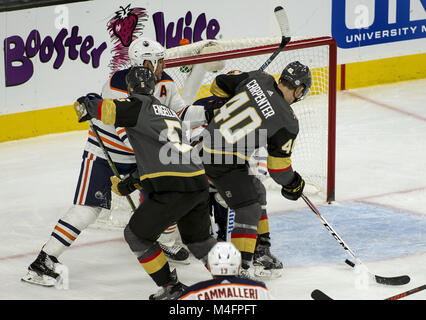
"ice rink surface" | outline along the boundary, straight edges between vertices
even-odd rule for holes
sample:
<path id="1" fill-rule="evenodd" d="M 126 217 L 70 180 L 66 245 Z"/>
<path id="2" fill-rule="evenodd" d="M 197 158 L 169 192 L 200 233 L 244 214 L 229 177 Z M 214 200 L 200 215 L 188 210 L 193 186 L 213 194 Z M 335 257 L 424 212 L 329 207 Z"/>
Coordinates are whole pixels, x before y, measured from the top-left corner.
<path id="1" fill-rule="evenodd" d="M 268 207 L 272 240 L 272 252 L 283 261 L 285 268 L 282 278 L 265 282 L 275 298 L 282 300 L 311 300 L 310 293 L 318 288 L 337 300 L 381 300 L 426 283 L 426 80 L 418 80 L 337 93 L 336 203 L 329 205 L 315 196 L 310 197 L 322 214 L 346 243 L 373 273 L 385 276 L 410 275 L 411 283 L 401 286 L 387 286 L 363 281 L 362 275 L 343 263 L 349 257 L 300 198 L 295 204 L 285 199 L 275 190 L 268 194 Z M 79 171 L 81 155 L 87 136 L 87 131 L 80 131 L 0 143 L 0 213 L 0 300 L 144 300 L 157 289 L 128 248 L 120 230 L 101 230 L 91 228 L 83 232 L 74 244 L 59 258 L 69 269 L 69 289 L 65 290 L 35 286 L 20 281 L 28 266 L 35 258 L 57 222 L 65 213 L 72 201 Z M 209 272 L 191 256 L 191 265 L 176 267 L 180 281 L 188 285 L 210 278 Z M 426 300 L 426 290 L 402 299 L 407 300 Z"/>

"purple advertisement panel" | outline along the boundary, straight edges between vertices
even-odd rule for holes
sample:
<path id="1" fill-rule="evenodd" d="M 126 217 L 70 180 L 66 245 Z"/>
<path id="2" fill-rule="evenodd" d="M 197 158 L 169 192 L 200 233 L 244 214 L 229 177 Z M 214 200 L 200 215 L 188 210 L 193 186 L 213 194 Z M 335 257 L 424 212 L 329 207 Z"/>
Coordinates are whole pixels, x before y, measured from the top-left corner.
<path id="1" fill-rule="evenodd" d="M 109 71 L 113 73 L 128 64 L 128 47 L 135 39 L 145 34 L 149 28 L 150 38 L 156 40 L 166 48 L 178 47 L 182 39 L 187 39 L 189 43 L 207 39 L 216 39 L 221 28 L 218 19 L 208 17 L 207 12 L 194 12 L 190 10 L 182 10 L 182 16 L 170 18 L 167 12 L 157 10 L 153 12 L 141 7 L 132 7 L 130 3 L 112 11 L 104 25 L 94 24 L 94 30 L 88 34 L 83 32 L 84 28 L 78 24 L 71 26 L 54 29 L 46 34 L 41 31 L 42 27 L 29 27 L 24 33 L 14 34 L 13 27 L 9 28 L 10 32 L 3 40 L 4 48 L 4 78 L 6 87 L 18 86 L 26 83 L 38 72 L 37 67 L 38 63 L 46 64 L 54 70 L 60 70 L 66 60 L 85 64 L 92 69 L 99 69 L 104 53 L 108 54 L 107 47 L 111 54 L 111 59 L 109 65 Z M 109 42 L 104 40 L 109 36 Z"/>
<path id="2" fill-rule="evenodd" d="M 40 62 L 47 63 L 53 60 L 53 69 L 59 69 L 62 65 L 65 59 L 75 60 L 80 59 L 80 61 L 86 64 L 90 63 L 93 68 L 98 68 L 101 56 L 108 45 L 104 42 L 96 46 L 94 36 L 88 35 L 83 37 L 79 33 L 79 26 L 73 26 L 70 33 L 66 28 L 61 29 L 54 37 L 48 36 L 43 37 L 37 29 L 32 30 L 25 39 L 17 35 L 10 36 L 4 39 L 5 79 L 6 87 L 19 85 L 24 83 L 30 79 L 34 73 L 34 67 L 33 60 L 38 58 Z"/>

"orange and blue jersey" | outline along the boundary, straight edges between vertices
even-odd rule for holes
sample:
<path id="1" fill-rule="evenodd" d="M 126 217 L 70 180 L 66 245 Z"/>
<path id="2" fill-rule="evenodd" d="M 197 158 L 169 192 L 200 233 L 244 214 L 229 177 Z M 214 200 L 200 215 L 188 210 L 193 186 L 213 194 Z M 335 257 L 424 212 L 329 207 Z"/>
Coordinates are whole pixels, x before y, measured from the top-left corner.
<path id="1" fill-rule="evenodd" d="M 273 299 L 264 283 L 253 280 L 232 276 L 230 277 L 222 277 L 200 282 L 197 283 L 187 288 L 177 300 L 271 300 Z"/>

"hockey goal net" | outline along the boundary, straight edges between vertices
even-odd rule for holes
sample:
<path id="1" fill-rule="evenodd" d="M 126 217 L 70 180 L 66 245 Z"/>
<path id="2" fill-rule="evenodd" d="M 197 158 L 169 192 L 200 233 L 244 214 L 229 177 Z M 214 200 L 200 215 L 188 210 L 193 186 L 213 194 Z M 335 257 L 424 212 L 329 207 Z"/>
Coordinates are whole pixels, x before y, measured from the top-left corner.
<path id="1" fill-rule="evenodd" d="M 309 95 L 303 100 L 293 105 L 293 109 L 299 120 L 300 128 L 292 156 L 292 167 L 299 172 L 307 183 L 306 192 L 311 193 L 316 193 L 329 202 L 334 201 L 335 179 L 335 122 L 336 100 L 336 45 L 334 39 L 330 37 L 299 39 L 291 41 L 265 70 L 278 79 L 284 67 L 290 62 L 297 60 L 310 67 L 312 75 L 312 85 Z M 210 86 L 217 74 L 235 70 L 248 71 L 257 70 L 279 46 L 281 37 L 267 37 L 265 38 L 251 38 L 231 40 L 206 40 L 166 50 L 166 71 L 173 79 L 186 103 L 191 105 L 194 100 L 205 97 L 210 96 Z M 107 225 L 120 226 L 128 220 L 130 209 L 129 205 L 124 197 L 117 199 L 114 194 L 111 212 L 107 212 L 102 219 Z M 263 181 L 268 190 L 280 188 L 273 180 L 266 176 Z M 262 162 L 252 164 L 253 170 L 261 169 Z M 260 150 L 257 158 L 261 159 L 266 156 L 266 152 Z M 138 205 L 139 195 L 133 195 L 134 201 Z"/>

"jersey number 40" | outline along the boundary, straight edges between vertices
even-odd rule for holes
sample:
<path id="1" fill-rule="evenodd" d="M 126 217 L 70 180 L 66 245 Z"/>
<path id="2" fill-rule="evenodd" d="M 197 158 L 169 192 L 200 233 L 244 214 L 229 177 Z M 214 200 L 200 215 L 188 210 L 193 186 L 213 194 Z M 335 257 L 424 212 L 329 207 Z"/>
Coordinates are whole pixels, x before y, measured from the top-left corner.
<path id="1" fill-rule="evenodd" d="M 221 108 L 220 107 L 219 112 L 214 119 L 215 123 L 222 121 L 224 121 L 219 128 L 220 133 L 229 144 L 234 144 L 261 126 L 262 120 L 254 107 L 246 106 L 250 99 L 247 93 L 244 91 L 234 97 Z"/>

